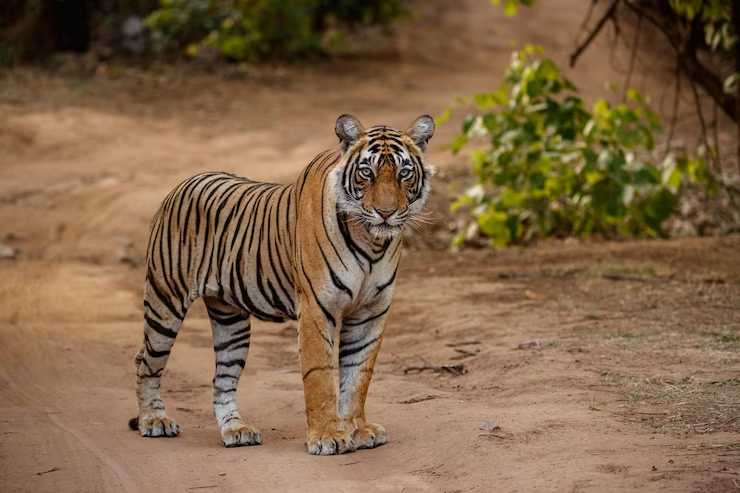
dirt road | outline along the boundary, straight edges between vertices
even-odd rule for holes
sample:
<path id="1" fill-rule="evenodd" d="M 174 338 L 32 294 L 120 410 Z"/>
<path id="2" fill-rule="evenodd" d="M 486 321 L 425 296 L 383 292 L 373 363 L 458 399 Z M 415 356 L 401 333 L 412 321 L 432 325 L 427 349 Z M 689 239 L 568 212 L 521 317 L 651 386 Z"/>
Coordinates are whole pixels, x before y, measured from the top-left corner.
<path id="1" fill-rule="evenodd" d="M 740 466 L 740 238 L 585 244 L 557 242 L 526 250 L 462 253 L 418 249 L 407 252 L 368 404 L 370 416 L 388 428 L 391 442 L 382 448 L 336 457 L 312 457 L 304 451 L 304 413 L 294 325 L 256 324 L 247 369 L 239 391 L 242 410 L 263 433 L 263 446 L 233 449 L 221 448 L 210 408 L 213 359 L 208 323 L 200 303 L 191 311 L 178 338 L 164 381 L 164 401 L 185 430 L 177 439 L 143 439 L 125 427 L 135 410 L 133 356 L 141 340 L 142 261 L 148 221 L 167 190 L 180 178 L 205 169 L 223 169 L 259 179 L 288 180 L 317 152 L 335 143 L 331 126 L 339 113 L 353 112 L 369 123 L 384 121 L 401 127 L 423 112 L 438 113 L 456 97 L 492 86 L 508 61 L 512 39 L 546 44 L 551 55 L 564 61 L 581 18 L 575 0 L 546 11 L 540 8 L 514 25 L 485 2 L 428 2 L 387 53 L 363 64 L 355 59 L 301 67 L 209 74 L 204 70 L 98 67 L 96 76 L 19 69 L 3 74 L 0 85 L 0 242 L 17 250 L 17 259 L 0 260 L 0 491 L 505 491 L 738 491 Z M 595 95 L 613 73 L 602 45 L 572 77 Z M 443 169 L 458 163 L 443 148 L 457 129 L 454 122 L 439 131 L 429 158 Z"/>

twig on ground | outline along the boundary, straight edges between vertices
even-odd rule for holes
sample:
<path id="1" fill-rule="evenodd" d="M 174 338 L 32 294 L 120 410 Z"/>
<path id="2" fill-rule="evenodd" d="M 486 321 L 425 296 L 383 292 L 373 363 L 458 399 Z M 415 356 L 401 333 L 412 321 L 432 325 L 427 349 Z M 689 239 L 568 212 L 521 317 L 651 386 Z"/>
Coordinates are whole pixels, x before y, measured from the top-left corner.
<path id="1" fill-rule="evenodd" d="M 601 277 L 608 280 L 615 281 L 623 281 L 646 282 L 651 280 L 637 275 L 635 275 L 617 273 L 604 273 Z"/>
<path id="2" fill-rule="evenodd" d="M 480 345 L 481 343 L 480 341 L 476 340 L 472 340 L 470 341 L 464 341 L 449 343 L 446 344 L 447 347 L 451 347 L 453 348 L 461 346 L 470 345 Z"/>
<path id="3" fill-rule="evenodd" d="M 458 353 L 457 355 L 452 357 L 451 359 L 457 360 L 471 357 L 475 356 L 480 352 L 478 351 L 473 352 L 458 348 L 452 348 Z"/>
<path id="4" fill-rule="evenodd" d="M 414 366 L 408 367 L 404 369 L 404 374 L 415 373 L 421 373 L 425 371 L 431 371 L 434 373 L 448 373 L 455 376 L 459 376 L 467 373 L 467 370 L 463 364 L 445 364 L 437 366 L 433 365 Z"/>
<path id="5" fill-rule="evenodd" d="M 513 434 L 509 433 L 502 432 L 498 433 L 482 433 L 478 435 L 479 437 L 486 438 L 495 438 L 508 440 L 513 438 Z"/>
<path id="6" fill-rule="evenodd" d="M 521 350 L 528 349 L 542 349 L 543 345 L 542 341 L 536 340 L 531 340 L 529 341 L 524 341 L 518 344 L 516 348 L 517 349 Z"/>
<path id="7" fill-rule="evenodd" d="M 51 469 L 39 472 L 36 473 L 37 476 L 40 476 L 49 473 L 59 471 L 60 469 L 60 468 L 55 466 L 51 468 Z"/>
<path id="8" fill-rule="evenodd" d="M 592 397 L 591 403 L 589 405 L 588 409 L 591 411 L 600 411 L 601 409 L 596 406 L 596 398 L 595 393 Z"/>
<path id="9" fill-rule="evenodd" d="M 414 397 L 400 401 L 398 402 L 401 404 L 412 404 L 426 401 L 435 399 L 439 397 L 440 396 L 436 395 L 429 394 L 427 395 Z"/>

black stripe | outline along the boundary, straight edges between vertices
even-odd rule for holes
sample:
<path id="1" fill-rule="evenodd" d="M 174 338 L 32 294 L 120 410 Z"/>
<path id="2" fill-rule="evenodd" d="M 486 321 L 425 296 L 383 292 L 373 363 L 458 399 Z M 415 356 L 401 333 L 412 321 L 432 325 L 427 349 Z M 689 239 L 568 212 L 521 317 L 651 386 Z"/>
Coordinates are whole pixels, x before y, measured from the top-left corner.
<path id="1" fill-rule="evenodd" d="M 237 258 L 233 268 L 230 274 L 230 287 L 232 292 L 237 297 L 235 300 L 244 310 L 261 320 L 268 321 L 279 322 L 284 321 L 284 317 L 269 314 L 257 308 L 252 301 L 247 292 L 241 273 L 236 272 L 239 268 L 241 264 L 242 249 L 240 249 L 237 255 Z M 236 290 L 235 280 L 239 287 L 239 291 Z M 242 299 L 240 301 L 237 295 L 241 295 Z"/>
<path id="2" fill-rule="evenodd" d="M 161 351 L 154 350 L 149 338 L 147 334 L 145 334 L 145 348 L 149 356 L 156 358 L 162 357 L 170 354 L 171 351 L 169 349 Z"/>
<path id="3" fill-rule="evenodd" d="M 212 320 L 223 326 L 228 326 L 233 325 L 237 323 L 246 321 L 246 318 L 241 314 L 234 315 L 229 317 L 225 317 L 215 316 L 211 314 L 209 309 L 209 315 Z"/>
<path id="4" fill-rule="evenodd" d="M 238 188 L 243 188 L 241 183 L 237 182 L 226 191 L 216 212 L 216 223 L 214 233 L 217 239 L 215 246 L 215 264 L 218 270 L 216 277 L 219 298 L 223 298 L 224 292 L 221 280 L 222 279 L 223 257 L 225 250 L 227 241 L 228 229 L 229 225 L 235 214 L 238 203 L 230 206 L 229 211 L 221 226 L 219 235 L 219 221 L 221 212 L 228 202 L 228 201 Z M 245 188 L 241 193 L 240 199 L 246 192 Z"/>
<path id="5" fill-rule="evenodd" d="M 247 334 L 242 336 L 238 336 L 223 342 L 214 346 L 214 351 L 218 352 L 223 351 L 227 349 L 231 346 L 235 344 L 247 341 L 246 347 L 249 347 L 249 340 L 252 334 Z M 237 349 L 236 347 L 229 350 Z"/>
<path id="6" fill-rule="evenodd" d="M 214 390 L 218 392 L 218 397 L 222 397 L 222 394 L 226 394 L 236 392 L 237 388 L 236 386 L 225 388 L 214 384 L 213 386 Z M 222 401 L 215 399 L 214 398 L 214 403 L 222 404 L 227 402 L 229 401 Z"/>
<path id="7" fill-rule="evenodd" d="M 184 319 L 184 314 L 177 310 L 171 302 L 161 291 L 157 285 L 154 281 L 153 277 L 153 273 L 151 271 L 151 264 L 147 277 L 148 284 L 152 289 L 154 293 L 161 303 L 174 315 L 180 320 Z"/>
<path id="8" fill-rule="evenodd" d="M 170 276 L 168 276 L 166 272 L 168 265 L 171 267 L 172 263 L 169 253 L 166 257 L 169 261 L 169 262 L 165 260 L 164 245 L 165 241 L 163 236 L 165 230 L 169 229 L 165 227 L 164 218 L 160 221 L 160 230 L 162 231 L 162 235 L 158 239 L 159 260 L 161 269 L 161 277 L 168 289 L 169 293 L 174 295 L 179 302 L 184 312 L 183 293 L 170 282 Z M 166 214 L 166 209 L 163 209 L 163 214 Z"/>
<path id="9" fill-rule="evenodd" d="M 230 351 L 235 351 L 239 349 L 248 348 L 250 347 L 250 343 L 251 342 L 247 341 L 243 343 L 242 343 L 231 348 L 230 347 Z"/>
<path id="10" fill-rule="evenodd" d="M 202 253 L 199 264 L 195 272 L 199 279 L 204 263 L 207 257 L 207 268 L 205 274 L 202 278 L 204 282 L 208 281 L 213 264 L 213 260 L 216 243 L 216 229 L 218 225 L 214 219 L 213 223 L 214 229 L 213 235 L 210 234 L 212 220 L 211 219 L 213 207 L 220 199 L 223 192 L 219 190 L 224 181 L 219 181 L 213 188 L 213 190 L 209 190 L 204 206 L 205 224 L 205 233 L 201 236 L 203 240 Z M 209 250 L 209 240 L 211 237 L 210 248 Z"/>
<path id="11" fill-rule="evenodd" d="M 358 362 L 352 363 L 340 363 L 340 367 L 343 368 L 347 368 L 360 366 L 364 364 L 367 360 L 368 359 L 364 359 L 364 360 Z"/>
<path id="12" fill-rule="evenodd" d="M 160 314 L 155 310 L 149 302 L 145 299 L 143 304 L 144 304 L 145 309 L 148 310 L 158 318 L 160 319 L 162 318 Z"/>
<path id="13" fill-rule="evenodd" d="M 146 324 L 153 330 L 161 336 L 173 339 L 177 336 L 177 332 L 166 327 L 161 324 L 155 320 L 151 318 L 146 314 L 144 316 Z"/>
<path id="14" fill-rule="evenodd" d="M 308 276 L 302 263 L 301 264 L 301 269 L 306 280 L 310 288 L 315 301 L 322 311 L 326 319 L 330 322 L 332 326 L 336 326 L 336 321 L 332 314 L 326 309 L 319 299 L 309 277 Z M 333 346 L 333 342 L 329 341 L 330 346 Z"/>
<path id="15" fill-rule="evenodd" d="M 242 249 L 244 245 L 244 240 L 249 224 L 243 225 L 243 221 L 244 217 L 248 211 L 253 211 L 250 207 L 261 195 L 260 190 L 262 190 L 264 184 L 253 186 L 249 191 L 249 195 L 235 227 L 235 231 L 229 249 L 233 252 L 235 245 L 240 233 L 243 233 L 242 237 L 241 246 Z"/>
<path id="16" fill-rule="evenodd" d="M 354 322 L 344 321 L 344 325 L 349 326 L 359 326 L 376 319 L 384 315 L 389 310 L 390 306 L 390 305 L 387 307 L 382 311 L 376 315 L 372 316 L 368 318 L 358 322 Z"/>
<path id="17" fill-rule="evenodd" d="M 305 380 L 309 375 L 315 371 L 330 370 L 334 369 L 330 366 L 323 366 L 321 367 L 315 367 L 310 369 L 302 375 L 302 379 Z"/>
<path id="18" fill-rule="evenodd" d="M 251 329 L 249 325 L 244 328 L 237 331 L 231 334 L 233 337 L 240 336 L 246 334 L 251 333 Z"/>
<path id="19" fill-rule="evenodd" d="M 188 226 L 190 221 L 191 213 L 193 209 L 193 205 L 195 202 L 193 196 L 198 185 L 207 179 L 211 174 L 203 174 L 201 175 L 197 175 L 193 178 L 192 182 L 185 185 L 186 189 L 182 192 L 183 200 L 184 202 L 186 193 L 188 196 L 188 207 L 185 214 L 184 223 L 181 232 L 181 243 L 184 247 L 186 243 L 186 234 L 189 230 Z"/>
<path id="20" fill-rule="evenodd" d="M 387 282 L 380 285 L 376 287 L 376 296 L 380 294 L 383 290 L 390 286 L 394 281 L 396 277 L 398 269 L 398 265 L 397 264 L 392 276 L 391 277 Z"/>
<path id="21" fill-rule="evenodd" d="M 234 312 L 225 312 L 211 306 L 207 305 L 206 307 L 209 314 L 209 315 L 213 314 L 217 316 L 224 317 L 228 317 L 234 314 L 232 313 Z"/>
<path id="22" fill-rule="evenodd" d="M 337 220 L 341 234 L 346 244 L 350 251 L 357 260 L 361 267 L 363 267 L 358 256 L 359 253 L 368 263 L 371 271 L 372 271 L 372 259 L 365 251 L 356 244 L 349 231 L 346 222 L 346 214 L 341 212 L 337 211 Z"/>
<path id="23" fill-rule="evenodd" d="M 318 239 L 316 239 L 321 255 L 330 274 L 331 279 L 333 283 L 336 287 L 342 291 L 346 292 L 351 299 L 353 299 L 353 294 L 351 290 L 343 283 L 332 268 L 324 252 Z"/>
<path id="24" fill-rule="evenodd" d="M 239 366 L 243 369 L 246 363 L 244 359 L 235 359 L 225 362 L 217 362 L 217 367 L 227 367 Z M 218 378 L 220 375 L 217 373 L 216 377 Z"/>
<path id="25" fill-rule="evenodd" d="M 347 269 L 347 266 L 344 261 L 332 239 L 329 235 L 328 230 L 326 226 L 326 215 L 324 212 L 324 204 L 326 184 L 324 179 L 321 186 L 321 212 L 320 216 L 321 218 L 323 231 L 326 237 L 328 242 L 334 251 L 338 259 L 345 269 Z M 346 173 L 346 167 L 345 170 Z"/>
<path id="26" fill-rule="evenodd" d="M 340 349 L 339 356 L 340 359 L 353 355 L 365 349 L 376 342 L 380 339 L 380 334 L 365 343 L 357 347 L 344 349 Z"/>
<path id="27" fill-rule="evenodd" d="M 147 362 L 145 358 L 141 360 L 141 363 L 145 366 L 148 371 L 148 375 L 142 375 L 137 378 L 159 378 L 164 370 L 164 367 L 163 367 L 156 371 L 153 371 L 153 370 Z M 157 386 L 159 385 L 158 383 Z"/>

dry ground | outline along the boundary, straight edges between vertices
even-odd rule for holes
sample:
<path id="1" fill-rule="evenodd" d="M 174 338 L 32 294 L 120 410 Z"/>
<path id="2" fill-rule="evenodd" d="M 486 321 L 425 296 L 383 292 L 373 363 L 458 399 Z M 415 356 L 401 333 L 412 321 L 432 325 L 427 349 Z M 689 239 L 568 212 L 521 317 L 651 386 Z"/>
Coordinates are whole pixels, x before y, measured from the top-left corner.
<path id="1" fill-rule="evenodd" d="M 165 401 L 185 430 L 178 439 L 143 439 L 125 427 L 135 410 L 133 357 L 141 338 L 142 259 L 148 220 L 169 188 L 180 178 L 205 169 L 223 169 L 261 179 L 288 180 L 317 152 L 334 143 L 332 128 L 335 115 L 350 110 L 366 121 L 405 125 L 421 112 L 439 113 L 454 97 L 492 86 L 507 62 L 512 40 L 541 42 L 563 62 L 579 24 L 582 2 L 562 0 L 512 22 L 481 1 L 462 2 L 427 2 L 393 47 L 366 63 L 349 60 L 299 67 L 208 73 L 203 69 L 152 69 L 145 71 L 108 66 L 91 75 L 66 68 L 62 75 L 24 68 L 5 73 L 0 80 L 0 242 L 18 249 L 17 259 L 0 261 L 0 486 L 2 491 L 530 491 L 740 491 L 740 237 L 613 243 L 550 242 L 531 249 L 455 253 L 416 246 L 407 252 L 369 401 L 369 414 L 388 428 L 392 440 L 386 447 L 338 457 L 312 457 L 304 452 L 302 388 L 298 371 L 294 325 L 257 324 L 240 398 L 242 409 L 265 436 L 262 447 L 222 449 L 210 410 L 210 384 L 213 363 L 208 324 L 201 306 L 195 306 L 181 331 L 164 380 Z M 587 56 L 573 78 L 593 96 L 614 73 L 603 44 Z M 443 169 L 456 163 L 442 147 L 456 130 L 454 123 L 440 129 L 429 158 Z M 642 82 L 659 88 L 660 66 Z"/>

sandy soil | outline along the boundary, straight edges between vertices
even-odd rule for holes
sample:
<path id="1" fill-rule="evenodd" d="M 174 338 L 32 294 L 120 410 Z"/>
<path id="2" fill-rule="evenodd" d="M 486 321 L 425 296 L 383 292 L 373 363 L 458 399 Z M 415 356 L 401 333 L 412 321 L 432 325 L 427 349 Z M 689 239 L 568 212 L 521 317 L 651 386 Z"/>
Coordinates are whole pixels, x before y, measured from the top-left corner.
<path id="1" fill-rule="evenodd" d="M 142 261 L 148 221 L 167 190 L 180 178 L 205 169 L 231 170 L 257 179 L 288 180 L 317 152 L 334 143 L 332 125 L 338 113 L 353 112 L 369 123 L 383 121 L 403 127 L 421 112 L 439 113 L 457 96 L 492 86 L 508 61 L 512 40 L 542 43 L 557 60 L 564 62 L 580 23 L 581 1 L 561 0 L 511 22 L 484 2 L 471 0 L 450 6 L 451 2 L 426 2 L 395 43 L 381 46 L 370 62 L 343 60 L 314 66 L 211 73 L 206 69 L 137 69 L 99 66 L 95 76 L 73 69 L 54 74 L 24 68 L 5 73 L 0 80 L 0 243 L 17 249 L 17 258 L 0 262 L 0 490 L 5 491 L 575 491 L 738 491 L 740 476 L 740 237 L 613 243 L 551 242 L 530 249 L 452 254 L 443 250 L 416 248 L 407 252 L 368 404 L 370 415 L 390 431 L 388 446 L 337 457 L 313 457 L 305 453 L 303 401 L 293 325 L 256 324 L 248 366 L 239 391 L 242 410 L 263 433 L 262 447 L 222 449 L 210 408 L 213 359 L 208 324 L 200 303 L 190 312 L 176 345 L 163 383 L 169 410 L 186 430 L 176 439 L 143 439 L 125 427 L 135 410 L 133 357 L 141 338 Z M 572 76 L 591 98 L 602 91 L 602 81 L 617 77 L 605 41 L 588 53 Z M 458 118 L 439 130 L 429 158 L 443 169 L 460 164 L 442 147 L 456 131 Z M 662 69 L 642 73 L 641 85 L 660 88 Z"/>

